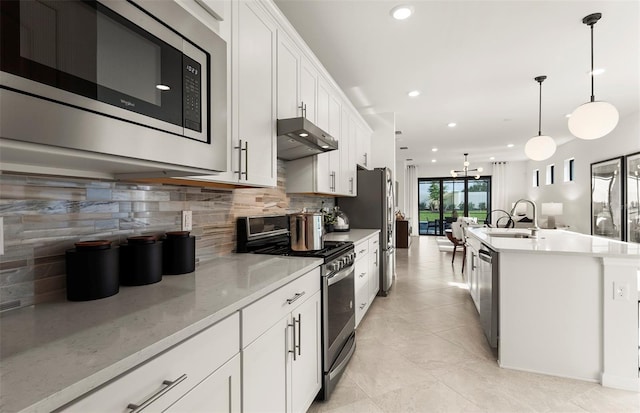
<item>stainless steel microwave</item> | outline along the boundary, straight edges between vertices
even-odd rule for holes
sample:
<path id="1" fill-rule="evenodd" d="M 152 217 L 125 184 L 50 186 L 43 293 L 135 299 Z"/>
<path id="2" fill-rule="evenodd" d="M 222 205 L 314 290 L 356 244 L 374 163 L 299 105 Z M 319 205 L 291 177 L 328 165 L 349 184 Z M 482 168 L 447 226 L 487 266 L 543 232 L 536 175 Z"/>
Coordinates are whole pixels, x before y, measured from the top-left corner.
<path id="1" fill-rule="evenodd" d="M 227 55 L 226 42 L 173 1 L 152 2 L 115 0 L 95 1 L 69 0 L 0 0 L 0 109 L 3 113 L 1 135 L 5 138 L 178 165 L 210 171 L 226 169 L 226 125 Z"/>

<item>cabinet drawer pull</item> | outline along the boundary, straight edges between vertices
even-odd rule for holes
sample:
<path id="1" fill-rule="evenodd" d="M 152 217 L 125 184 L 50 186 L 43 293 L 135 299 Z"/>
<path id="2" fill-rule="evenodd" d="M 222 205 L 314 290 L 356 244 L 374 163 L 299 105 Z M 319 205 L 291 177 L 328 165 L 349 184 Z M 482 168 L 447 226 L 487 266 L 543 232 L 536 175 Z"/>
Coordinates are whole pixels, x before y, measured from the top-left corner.
<path id="1" fill-rule="evenodd" d="M 363 310 L 366 305 L 366 303 L 362 303 L 360 306 L 361 311 L 362 310 L 362 308 Z"/>
<path id="2" fill-rule="evenodd" d="M 287 304 L 291 304 L 297 300 L 305 294 L 305 291 L 304 291 L 300 293 L 296 293 L 293 298 L 290 298 L 286 300 L 287 302 Z"/>
<path id="3" fill-rule="evenodd" d="M 168 380 L 163 380 L 162 385 L 167 387 L 164 387 L 159 390 L 147 399 L 141 404 L 137 404 L 131 403 L 127 405 L 127 409 L 131 409 L 131 413 L 136 413 L 141 411 L 147 407 L 152 403 L 172 389 L 187 378 L 187 374 L 184 374 L 172 381 Z"/>
<path id="4" fill-rule="evenodd" d="M 359 251 L 358 254 L 362 254 L 367 250 L 363 249 Z"/>
<path id="5" fill-rule="evenodd" d="M 362 278 L 366 276 L 366 272 L 364 272 L 360 274 L 359 277 Z"/>

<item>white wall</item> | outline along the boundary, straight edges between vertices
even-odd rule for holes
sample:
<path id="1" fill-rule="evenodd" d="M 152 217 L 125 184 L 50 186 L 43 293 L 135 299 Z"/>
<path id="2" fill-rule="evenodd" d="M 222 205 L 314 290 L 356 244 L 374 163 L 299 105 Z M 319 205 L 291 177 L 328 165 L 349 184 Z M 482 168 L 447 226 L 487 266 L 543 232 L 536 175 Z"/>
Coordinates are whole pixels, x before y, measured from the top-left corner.
<path id="1" fill-rule="evenodd" d="M 519 161 L 517 162 L 508 162 L 507 190 L 512 203 L 517 200 L 528 196 L 527 187 L 527 161 Z M 451 169 L 462 169 L 462 163 L 454 165 L 444 165 L 430 164 L 418 166 L 418 178 L 430 178 L 451 177 L 450 173 Z M 480 175 L 487 176 L 492 176 L 492 163 L 480 163 L 470 165 L 471 168 L 483 167 L 483 171 Z"/>
<path id="2" fill-rule="evenodd" d="M 363 117 L 372 129 L 371 142 L 371 168 L 378 168 L 386 167 L 391 169 L 394 180 L 397 180 L 395 160 L 396 151 L 395 138 L 395 113 L 391 112 L 365 115 Z"/>
<path id="3" fill-rule="evenodd" d="M 539 207 L 542 202 L 563 202 L 563 217 L 556 217 L 556 224 L 568 225 L 570 230 L 586 234 L 590 234 L 591 181 L 590 176 L 590 164 L 596 162 L 640 151 L 640 115 L 636 113 L 620 119 L 619 123 L 614 131 L 602 138 L 591 141 L 574 139 L 557 148 L 556 153 L 550 159 L 541 162 L 527 161 L 526 181 L 527 185 L 527 198 L 534 200 Z M 563 182 L 564 159 L 575 158 L 575 180 L 571 182 Z M 550 164 L 555 164 L 555 184 L 545 186 L 546 166 Z M 540 168 L 540 188 L 533 188 L 532 183 L 533 171 Z"/>
<path id="4" fill-rule="evenodd" d="M 398 205 L 396 209 L 397 209 L 404 213 L 406 217 L 408 213 L 405 203 L 406 198 L 405 193 L 405 180 L 406 162 L 398 163 L 396 169 L 396 179 L 397 196 L 396 200 Z"/>

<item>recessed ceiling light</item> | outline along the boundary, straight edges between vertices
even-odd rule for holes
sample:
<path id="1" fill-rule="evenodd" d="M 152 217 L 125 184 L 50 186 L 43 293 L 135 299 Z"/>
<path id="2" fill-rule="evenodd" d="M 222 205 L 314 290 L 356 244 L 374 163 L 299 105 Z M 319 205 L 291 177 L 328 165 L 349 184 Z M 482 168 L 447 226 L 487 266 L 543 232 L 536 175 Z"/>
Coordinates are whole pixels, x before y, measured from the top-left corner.
<path id="1" fill-rule="evenodd" d="M 495 158 L 496 157 L 492 156 L 488 159 L 491 160 L 495 160 Z"/>
<path id="2" fill-rule="evenodd" d="M 514 144 L 508 144 L 507 147 L 509 148 L 513 148 L 514 146 Z"/>
<path id="3" fill-rule="evenodd" d="M 432 159 L 431 161 L 432 163 L 436 163 L 438 161 L 436 159 Z"/>
<path id="4" fill-rule="evenodd" d="M 330 145 L 321 145 L 321 147 L 325 149 L 330 147 L 328 146 Z"/>
<path id="5" fill-rule="evenodd" d="M 309 135 L 306 133 L 300 133 L 299 136 L 302 137 L 306 137 Z"/>
<path id="6" fill-rule="evenodd" d="M 419 96 L 421 92 L 417 90 L 413 90 L 413 91 L 408 92 L 408 96 L 411 97 L 415 97 Z"/>
<path id="7" fill-rule="evenodd" d="M 452 128 L 456 126 L 457 124 L 454 122 L 449 122 L 447 126 Z"/>
<path id="8" fill-rule="evenodd" d="M 391 9 L 390 13 L 392 17 L 398 20 L 404 20 L 411 16 L 413 14 L 413 10 L 414 10 L 412 6 L 404 5 L 400 5 Z"/>
<path id="9" fill-rule="evenodd" d="M 571 113 L 565 115 L 566 118 L 570 118 L 571 117 Z"/>
<path id="10" fill-rule="evenodd" d="M 603 68 L 597 68 L 593 70 L 593 75 L 595 76 L 603 74 L 605 71 L 605 69 Z M 588 74 L 590 75 L 591 73 L 589 72 Z"/>
<path id="11" fill-rule="evenodd" d="M 162 91 L 166 91 L 170 90 L 170 87 L 167 85 L 160 84 L 156 85 L 156 88 Z"/>
<path id="12" fill-rule="evenodd" d="M 438 148 L 434 147 L 433 149 L 432 147 L 432 152 L 437 152 L 438 150 Z"/>

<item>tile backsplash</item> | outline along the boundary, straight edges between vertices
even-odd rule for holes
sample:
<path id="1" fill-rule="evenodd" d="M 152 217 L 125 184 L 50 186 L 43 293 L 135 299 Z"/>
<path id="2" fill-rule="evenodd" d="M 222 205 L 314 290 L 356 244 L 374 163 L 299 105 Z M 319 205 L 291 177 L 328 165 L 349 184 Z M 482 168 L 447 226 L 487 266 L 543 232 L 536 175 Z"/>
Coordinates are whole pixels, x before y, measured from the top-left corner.
<path id="1" fill-rule="evenodd" d="M 26 306 L 52 300 L 65 299 L 65 250 L 72 248 L 76 241 L 92 239 L 109 239 L 117 245 L 133 235 L 157 234 L 180 229 L 181 210 L 193 210 L 193 233 L 196 237 L 196 259 L 200 260 L 231 253 L 235 247 L 235 219 L 240 216 L 282 214 L 303 208 L 317 208 L 334 205 L 334 198 L 309 195 L 290 195 L 285 192 L 285 162 L 279 162 L 277 188 L 251 188 L 221 189 L 158 184 L 148 184 L 23 175 L 0 174 L 0 215 L 4 221 L 5 254 L 0 257 L 0 310 Z"/>

